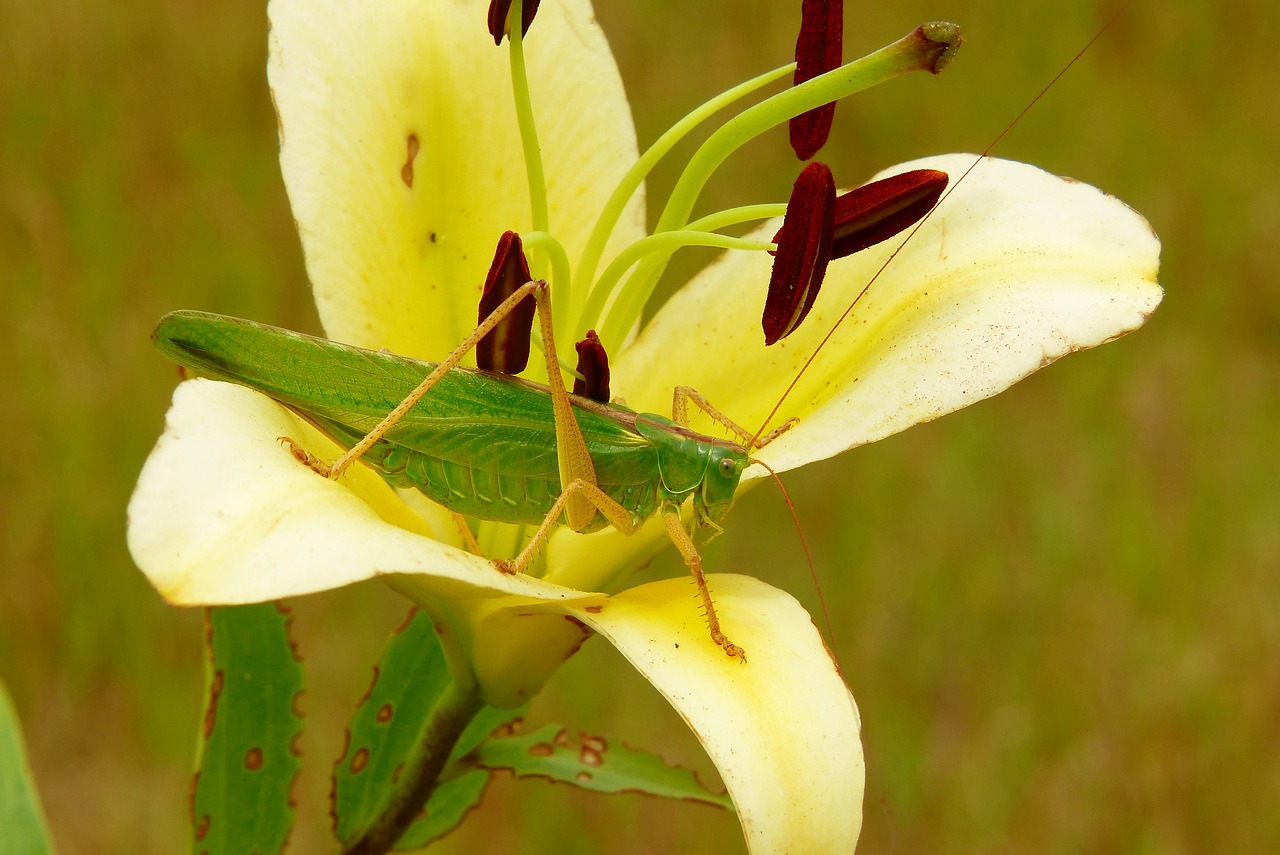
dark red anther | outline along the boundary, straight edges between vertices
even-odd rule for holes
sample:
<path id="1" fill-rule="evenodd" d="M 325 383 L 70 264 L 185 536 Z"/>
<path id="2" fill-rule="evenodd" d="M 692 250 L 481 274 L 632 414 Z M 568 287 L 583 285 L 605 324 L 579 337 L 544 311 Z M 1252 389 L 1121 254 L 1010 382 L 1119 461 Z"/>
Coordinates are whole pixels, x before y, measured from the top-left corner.
<path id="1" fill-rule="evenodd" d="M 797 85 L 839 67 L 842 63 L 843 13 L 843 0 L 802 0 L 801 25 L 796 47 L 796 66 L 793 83 Z M 834 116 L 835 101 L 790 119 L 789 127 L 791 144 L 799 160 L 808 160 L 820 150 L 827 140 Z"/>
<path id="2" fill-rule="evenodd" d="M 835 202 L 834 227 L 831 254 L 832 259 L 842 258 L 888 239 L 915 224 L 933 209 L 949 181 L 948 174 L 937 170 L 921 169 L 903 173 L 873 182 L 840 195 Z"/>
<path id="3" fill-rule="evenodd" d="M 575 348 L 578 355 L 577 372 L 581 375 L 581 379 L 575 379 L 573 393 L 601 403 L 608 403 L 610 399 L 610 374 L 607 354 L 599 338 L 594 330 L 589 330 L 584 339 L 576 343 Z"/>
<path id="4" fill-rule="evenodd" d="M 513 0 L 491 0 L 488 11 L 488 28 L 495 41 L 495 45 L 500 45 L 504 37 L 509 34 L 509 16 Z M 521 11 L 521 32 L 522 36 L 527 34 L 529 27 L 538 10 L 539 0 L 522 0 Z"/>
<path id="5" fill-rule="evenodd" d="M 827 165 L 816 161 L 807 165 L 796 180 L 788 203 L 783 225 L 775 237 L 777 248 L 762 320 L 766 345 L 772 345 L 795 330 L 813 306 L 822 282 L 831 254 L 835 201 L 834 179 Z"/>
<path id="6" fill-rule="evenodd" d="M 533 318 L 536 311 L 536 302 L 530 297 L 523 300 L 492 330 L 481 339 L 476 347 L 476 363 L 480 369 L 516 375 L 524 370 L 529 360 Z M 519 235 L 512 231 L 507 231 L 500 238 L 485 284 L 479 305 L 479 322 L 483 322 L 504 301 L 523 285 L 532 279 Z"/>

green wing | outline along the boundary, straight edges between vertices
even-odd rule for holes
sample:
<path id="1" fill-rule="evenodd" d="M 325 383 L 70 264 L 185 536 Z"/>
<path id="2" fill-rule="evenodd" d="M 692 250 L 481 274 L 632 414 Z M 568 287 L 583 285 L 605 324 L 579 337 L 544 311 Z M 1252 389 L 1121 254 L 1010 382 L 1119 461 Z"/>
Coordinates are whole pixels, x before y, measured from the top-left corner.
<path id="1" fill-rule="evenodd" d="M 403 400 L 436 367 L 435 363 L 359 348 L 245 320 L 183 310 L 163 317 L 152 338 L 163 355 L 201 376 L 248 386 L 304 414 L 344 445 L 351 446 Z M 549 390 L 535 383 L 470 369 L 449 371 L 367 457 L 395 483 L 418 487 L 449 506 L 458 506 L 424 487 L 424 481 L 459 476 L 439 473 L 440 465 L 473 470 L 498 478 L 544 480 L 548 490 L 532 490 L 533 505 L 544 505 L 540 494 L 558 495 L 559 481 L 553 416 Z M 657 459 L 652 444 L 634 429 L 634 413 L 624 408 L 597 406 L 575 408 L 602 486 L 634 509 L 638 494 L 650 490 L 657 476 Z M 447 491 L 462 495 L 470 492 L 470 485 L 453 484 Z"/>

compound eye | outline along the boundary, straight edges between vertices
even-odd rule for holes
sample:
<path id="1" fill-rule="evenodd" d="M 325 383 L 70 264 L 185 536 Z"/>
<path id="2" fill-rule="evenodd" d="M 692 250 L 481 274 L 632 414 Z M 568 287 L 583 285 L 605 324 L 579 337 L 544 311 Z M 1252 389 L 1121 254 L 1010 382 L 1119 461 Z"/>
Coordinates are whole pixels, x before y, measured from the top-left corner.
<path id="1" fill-rule="evenodd" d="M 730 478 L 736 474 L 736 465 L 734 460 L 730 457 L 723 457 L 719 463 L 719 467 L 723 476 Z"/>

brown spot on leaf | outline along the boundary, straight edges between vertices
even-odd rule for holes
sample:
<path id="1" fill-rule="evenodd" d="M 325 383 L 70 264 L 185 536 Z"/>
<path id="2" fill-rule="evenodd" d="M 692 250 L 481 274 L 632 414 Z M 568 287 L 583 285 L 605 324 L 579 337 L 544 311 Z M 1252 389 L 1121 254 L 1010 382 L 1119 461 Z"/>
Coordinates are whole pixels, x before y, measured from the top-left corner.
<path id="1" fill-rule="evenodd" d="M 393 634 L 399 634 L 407 629 L 414 619 L 417 613 L 417 606 L 410 608 L 404 620 L 393 630 Z"/>
<path id="2" fill-rule="evenodd" d="M 278 612 L 285 617 L 284 631 L 288 642 L 292 659 L 296 662 L 302 662 L 300 653 L 293 635 L 292 628 L 294 620 L 294 616 L 292 608 L 280 601 L 275 601 L 273 604 Z"/>
<path id="3" fill-rule="evenodd" d="M 401 177 L 407 188 L 412 188 L 414 180 L 414 162 L 420 150 L 420 145 L 418 137 L 414 133 L 410 133 L 407 138 L 407 158 L 401 170 Z"/>
<path id="4" fill-rule="evenodd" d="M 262 768 L 264 761 L 264 757 L 262 749 L 258 747 L 252 747 L 246 753 L 244 759 L 244 767 L 250 771 L 258 771 Z"/>
<path id="5" fill-rule="evenodd" d="M 210 684 L 210 692 L 208 704 L 205 713 L 203 725 L 203 736 L 207 740 L 211 737 L 215 724 L 218 705 L 225 682 L 225 672 L 219 668 L 214 674 Z"/>
<path id="6" fill-rule="evenodd" d="M 193 774 L 189 788 L 188 797 L 188 818 L 193 827 L 196 823 L 196 799 L 198 784 L 200 777 L 200 772 L 198 771 Z"/>
<path id="7" fill-rule="evenodd" d="M 602 737 L 582 733 L 580 736 L 582 744 L 585 747 L 602 754 L 607 750 L 608 745 L 606 740 Z"/>
<path id="8" fill-rule="evenodd" d="M 367 766 L 369 759 L 369 750 L 362 747 L 355 752 L 349 765 L 349 772 L 353 775 L 361 773 Z"/>
<path id="9" fill-rule="evenodd" d="M 376 719 L 378 723 L 384 724 L 390 721 L 394 715 L 394 709 L 392 704 L 389 702 L 383 704 L 378 710 L 376 714 Z"/>
<path id="10" fill-rule="evenodd" d="M 558 746 L 564 748 L 572 748 L 574 745 L 566 730 L 562 728 L 559 730 L 554 738 L 554 743 Z"/>
<path id="11" fill-rule="evenodd" d="M 589 772 L 581 771 L 575 775 L 575 780 L 581 783 L 586 783 L 591 781 L 593 776 Z"/>
<path id="12" fill-rule="evenodd" d="M 540 757 L 550 757 L 554 752 L 554 747 L 546 743 L 536 743 L 528 749 L 529 756 Z"/>
<path id="13" fill-rule="evenodd" d="M 601 753 L 584 744 L 579 752 L 579 760 L 584 766 L 599 767 L 603 765 L 603 757 Z"/>
<path id="14" fill-rule="evenodd" d="M 362 707 L 370 698 L 380 678 L 380 666 L 374 665 L 372 670 L 373 674 L 370 684 L 363 696 L 358 700 L 357 707 Z"/>
<path id="15" fill-rule="evenodd" d="M 510 721 L 500 725 L 491 732 L 491 738 L 499 739 L 514 736 L 523 722 L 523 718 L 517 717 Z"/>
<path id="16" fill-rule="evenodd" d="M 211 822 L 211 816 L 204 813 L 196 824 L 194 830 L 195 840 L 204 840 L 210 830 Z"/>
<path id="17" fill-rule="evenodd" d="M 600 614 L 604 609 L 604 605 L 585 606 L 585 611 L 591 614 Z"/>

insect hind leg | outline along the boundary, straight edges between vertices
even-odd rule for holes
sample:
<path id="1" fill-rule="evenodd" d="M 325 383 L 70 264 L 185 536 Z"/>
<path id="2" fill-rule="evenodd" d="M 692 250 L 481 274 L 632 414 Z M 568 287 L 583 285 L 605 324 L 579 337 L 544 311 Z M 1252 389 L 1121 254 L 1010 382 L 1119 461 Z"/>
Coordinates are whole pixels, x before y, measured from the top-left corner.
<path id="1" fill-rule="evenodd" d="M 629 511 L 606 493 L 597 485 L 584 479 L 576 479 L 561 493 L 529 542 L 514 559 L 493 559 L 492 562 L 501 572 L 512 575 L 524 572 L 533 558 L 549 536 L 551 531 L 565 513 L 570 501 L 576 497 L 582 497 L 608 519 L 611 524 L 625 535 L 630 535 L 634 530 L 634 525 Z"/>

